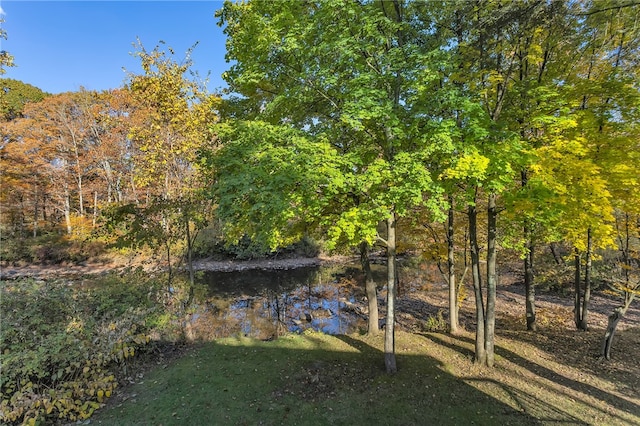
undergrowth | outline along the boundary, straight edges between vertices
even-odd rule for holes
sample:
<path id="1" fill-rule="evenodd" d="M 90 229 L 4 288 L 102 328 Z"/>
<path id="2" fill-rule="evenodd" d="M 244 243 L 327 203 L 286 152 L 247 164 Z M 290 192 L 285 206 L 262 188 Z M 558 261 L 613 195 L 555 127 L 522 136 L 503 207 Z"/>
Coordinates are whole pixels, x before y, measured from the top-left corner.
<path id="1" fill-rule="evenodd" d="M 150 323 L 154 323 L 162 313 L 162 304 L 158 303 L 160 291 L 160 283 L 140 271 L 129 274 L 124 278 L 114 275 L 92 279 L 90 283 L 46 282 L 29 279 L 1 282 L 0 311 L 2 315 L 2 331 L 0 339 L 1 364 L 0 409 L 1 423 L 35 425 L 86 419 L 108 399 L 118 383 L 118 377 L 123 375 L 138 352 L 143 351 L 149 342 Z"/>

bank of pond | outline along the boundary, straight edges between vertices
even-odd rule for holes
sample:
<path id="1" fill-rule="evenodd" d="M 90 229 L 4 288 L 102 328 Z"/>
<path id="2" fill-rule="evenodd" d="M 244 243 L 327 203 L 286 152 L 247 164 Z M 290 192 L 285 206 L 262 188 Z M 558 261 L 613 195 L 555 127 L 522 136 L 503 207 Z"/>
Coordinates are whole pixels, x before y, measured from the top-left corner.
<path id="1" fill-rule="evenodd" d="M 75 421 L 89 418 L 112 394 L 120 381 L 125 380 L 135 369 L 141 354 L 153 352 L 156 345 L 180 341 L 203 341 L 232 336 L 243 336 L 269 341 L 287 333 L 300 333 L 309 330 L 330 334 L 347 334 L 364 329 L 366 316 L 361 272 L 356 264 L 334 264 L 277 270 L 257 269 L 224 272 L 198 271 L 195 286 L 190 286 L 186 274 L 178 274 L 169 281 L 166 273 L 151 274 L 139 268 L 105 274 L 60 279 L 53 277 L 42 279 L 21 278 L 1 281 L 2 337 L 2 381 L 0 411 L 4 424 L 32 424 L 56 420 Z M 384 283 L 384 268 L 374 264 L 374 272 L 380 283 Z"/>

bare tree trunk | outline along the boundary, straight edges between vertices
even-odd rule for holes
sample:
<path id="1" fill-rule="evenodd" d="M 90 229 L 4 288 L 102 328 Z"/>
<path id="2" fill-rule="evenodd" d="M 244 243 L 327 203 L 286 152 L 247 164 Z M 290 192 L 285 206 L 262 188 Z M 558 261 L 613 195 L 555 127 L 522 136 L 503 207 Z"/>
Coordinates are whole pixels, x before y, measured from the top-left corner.
<path id="1" fill-rule="evenodd" d="M 78 185 L 79 209 L 79 213 L 81 217 L 84 217 L 84 202 L 83 193 L 82 176 L 78 175 L 77 181 Z"/>
<path id="2" fill-rule="evenodd" d="M 173 269 L 171 259 L 171 247 L 169 238 L 167 238 L 164 243 L 167 260 L 168 280 L 167 285 L 167 289 L 169 292 L 169 294 L 173 295 L 174 291 L 172 287 L 173 273 Z"/>
<path id="3" fill-rule="evenodd" d="M 523 233 L 524 238 L 527 243 L 527 252 L 524 259 L 524 273 L 525 295 L 526 295 L 525 302 L 526 320 L 527 330 L 534 331 L 536 330 L 535 293 L 534 282 L 533 263 L 535 248 L 533 241 L 532 231 L 529 219 L 525 218 L 524 220 Z M 526 169 L 521 171 L 521 184 L 522 188 L 526 187 L 528 183 L 528 174 Z"/>
<path id="4" fill-rule="evenodd" d="M 605 334 L 602 347 L 602 356 L 608 360 L 610 359 L 610 353 L 615 332 L 619 321 L 623 318 L 636 294 L 627 292 L 626 291 L 624 304 L 614 309 L 613 313 L 608 317 L 608 325 Z"/>
<path id="5" fill-rule="evenodd" d="M 47 217 L 46 206 L 47 196 L 46 192 L 43 193 L 42 202 L 42 213 L 43 221 L 45 224 L 46 227 Z"/>
<path id="6" fill-rule="evenodd" d="M 455 255 L 454 232 L 454 198 L 450 194 L 449 199 L 448 221 L 447 234 L 448 258 L 448 274 L 449 296 L 449 321 L 450 331 L 453 335 L 458 332 L 458 308 L 457 301 L 458 295 L 456 283 L 455 268 Z"/>
<path id="7" fill-rule="evenodd" d="M 496 252 L 497 224 L 496 193 L 490 192 L 488 199 L 488 205 L 487 210 L 488 218 L 487 251 L 487 294 L 485 320 L 485 337 L 486 365 L 493 368 L 494 362 L 495 317 L 495 308 L 497 280 L 496 266 L 497 256 Z"/>
<path id="8" fill-rule="evenodd" d="M 562 265 L 563 267 L 566 263 L 562 256 L 558 253 L 556 243 L 550 243 L 549 246 L 551 252 L 554 258 L 554 260 L 557 265 Z"/>
<path id="9" fill-rule="evenodd" d="M 64 214 L 67 231 L 67 235 L 72 233 L 72 229 L 70 213 L 70 195 L 68 189 L 65 188 L 64 193 Z"/>
<path id="10" fill-rule="evenodd" d="M 38 206 L 39 208 L 38 201 L 38 188 L 39 187 L 35 186 L 34 191 L 34 207 L 33 228 L 33 238 L 37 238 L 38 224 Z"/>
<path id="11" fill-rule="evenodd" d="M 387 373 L 393 373 L 397 372 L 397 367 L 395 353 L 395 307 L 396 285 L 396 275 L 395 270 L 396 262 L 396 223 L 395 212 L 393 212 L 387 220 L 387 310 L 384 345 L 385 359 L 385 364 Z"/>
<path id="12" fill-rule="evenodd" d="M 19 232 L 21 240 L 25 238 L 25 210 L 24 195 L 20 194 L 20 207 L 19 211 L 20 221 L 19 227 L 20 231 L 21 232 Z"/>
<path id="13" fill-rule="evenodd" d="M 194 296 L 195 278 L 193 264 L 193 242 L 191 234 L 189 215 L 186 211 L 184 215 L 185 221 L 185 229 L 187 244 L 187 263 L 189 275 L 189 293 L 187 302 L 187 306 L 190 306 L 193 301 Z"/>
<path id="14" fill-rule="evenodd" d="M 577 249 L 574 249 L 574 265 L 575 269 L 574 278 L 574 321 L 577 329 L 580 329 L 580 327 L 582 316 L 581 312 L 582 308 L 581 297 L 581 261 L 580 254 Z"/>
<path id="15" fill-rule="evenodd" d="M 532 331 L 537 331 L 536 317 L 535 298 L 534 275 L 533 271 L 534 263 L 534 259 L 535 245 L 530 241 L 527 253 L 524 260 L 524 276 L 526 300 L 526 320 L 527 330 Z M 527 235 L 528 231 L 525 227 L 525 232 Z"/>
<path id="16" fill-rule="evenodd" d="M 97 220 L 98 206 L 97 208 L 98 200 L 98 192 L 96 191 L 95 190 L 94 195 L 93 211 L 92 228 L 94 228 L 95 230 Z"/>
<path id="17" fill-rule="evenodd" d="M 131 171 L 130 180 L 130 184 L 131 186 L 133 199 L 136 205 L 140 204 L 139 199 L 137 193 L 135 182 L 134 175 L 133 171 Z"/>
<path id="18" fill-rule="evenodd" d="M 379 333 L 379 322 L 376 283 L 373 278 L 370 264 L 368 243 L 364 242 L 360 244 L 360 260 L 364 275 L 365 275 L 365 291 L 368 303 L 368 335 L 374 335 Z"/>
<path id="19" fill-rule="evenodd" d="M 485 321 L 484 306 L 484 300 L 482 292 L 482 287 L 480 269 L 480 265 L 479 248 L 477 238 L 477 214 L 475 204 L 468 206 L 469 231 L 470 251 L 473 285 L 476 305 L 476 327 L 475 350 L 475 363 L 486 364 L 486 353 L 484 343 L 485 339 L 484 334 L 484 325 Z"/>
<path id="20" fill-rule="evenodd" d="M 579 330 L 588 331 L 588 312 L 590 300 L 591 281 L 592 259 L 592 240 L 591 229 L 588 229 L 587 234 L 587 249 L 585 261 L 584 296 L 582 302 L 582 307 L 581 314 Z"/>

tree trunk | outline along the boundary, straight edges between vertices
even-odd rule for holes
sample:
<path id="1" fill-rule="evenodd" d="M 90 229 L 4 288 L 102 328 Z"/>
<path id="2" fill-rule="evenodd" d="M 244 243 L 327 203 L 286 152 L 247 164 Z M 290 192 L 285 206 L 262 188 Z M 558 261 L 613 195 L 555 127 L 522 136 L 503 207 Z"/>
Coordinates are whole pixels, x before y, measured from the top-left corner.
<path id="1" fill-rule="evenodd" d="M 38 190 L 37 186 L 35 186 L 34 193 L 34 208 L 33 229 L 33 238 L 37 238 L 38 224 Z"/>
<path id="2" fill-rule="evenodd" d="M 476 305 L 476 327 L 475 350 L 475 363 L 485 364 L 486 360 L 486 355 L 484 343 L 484 324 L 485 320 L 484 309 L 484 300 L 482 292 L 481 274 L 480 273 L 479 249 L 477 239 L 477 212 L 474 204 L 468 206 L 469 231 L 470 251 L 473 285 Z"/>
<path id="3" fill-rule="evenodd" d="M 535 245 L 530 241 L 527 253 L 524 260 L 524 276 L 526 300 L 526 320 L 527 330 L 532 331 L 537 331 L 536 317 L 535 298 L 534 275 L 533 271 L 534 263 L 534 259 Z M 525 234 L 528 234 L 528 229 L 525 227 Z"/>
<path id="4" fill-rule="evenodd" d="M 526 218 L 524 219 L 523 234 L 524 238 L 527 243 L 527 252 L 524 259 L 524 267 L 525 299 L 526 323 L 528 331 L 535 331 L 537 328 L 536 323 L 535 300 L 534 275 L 533 270 L 533 263 L 535 248 L 533 242 L 532 231 L 529 220 Z M 521 184 L 522 188 L 526 187 L 528 183 L 528 174 L 526 169 L 521 171 Z"/>
<path id="5" fill-rule="evenodd" d="M 25 228 L 26 230 L 25 221 L 25 210 L 24 195 L 20 194 L 20 208 L 19 210 L 20 222 L 19 228 L 20 230 L 19 234 L 21 239 L 25 238 Z"/>
<path id="6" fill-rule="evenodd" d="M 83 190 L 82 177 L 80 174 L 77 179 L 78 194 L 79 210 L 79 215 L 84 218 L 84 205 Z"/>
<path id="7" fill-rule="evenodd" d="M 46 192 L 44 192 L 42 198 L 42 216 L 44 224 L 45 228 L 46 227 L 47 217 L 46 207 L 47 205 L 46 200 L 47 202 L 47 196 Z"/>
<path id="8" fill-rule="evenodd" d="M 95 230 L 97 220 L 98 210 L 98 192 L 96 191 L 95 190 L 94 195 L 93 211 L 92 228 L 94 228 Z"/>
<path id="9" fill-rule="evenodd" d="M 628 293 L 628 291 L 625 295 L 625 301 L 623 306 L 620 306 L 614 309 L 613 313 L 609 316 L 608 321 L 608 325 L 605 334 L 602 349 L 602 356 L 609 361 L 611 348 L 615 332 L 619 321 L 623 318 L 635 296 L 633 293 Z"/>
<path id="10" fill-rule="evenodd" d="M 189 275 L 189 293 L 187 302 L 186 306 L 190 306 L 193 301 L 194 295 L 195 280 L 193 264 L 193 242 L 191 234 L 189 215 L 186 211 L 184 215 L 185 221 L 185 231 L 187 243 L 187 263 Z"/>
<path id="11" fill-rule="evenodd" d="M 449 296 L 449 321 L 450 331 L 453 335 L 458 332 L 458 317 L 457 294 L 457 290 L 455 272 L 455 255 L 454 232 L 454 198 L 450 194 L 449 199 L 448 222 L 447 236 L 448 256 L 448 274 Z"/>
<path id="12" fill-rule="evenodd" d="M 384 345 L 385 359 L 385 364 L 387 373 L 393 373 L 397 372 L 395 352 L 395 306 L 396 284 L 395 263 L 396 253 L 396 225 L 395 212 L 393 212 L 387 220 L 387 310 Z"/>
<path id="13" fill-rule="evenodd" d="M 587 234 L 587 249 L 585 261 L 584 296 L 582 302 L 582 307 L 581 314 L 579 330 L 588 331 L 588 311 L 590 300 L 591 275 L 592 263 L 592 240 L 591 229 L 588 229 Z"/>
<path id="14" fill-rule="evenodd" d="M 68 189 L 65 188 L 64 195 L 64 214 L 67 231 L 67 235 L 72 233 L 72 229 L 70 213 L 70 195 Z"/>
<path id="15" fill-rule="evenodd" d="M 581 299 L 581 261 L 580 254 L 576 248 L 574 251 L 574 265 L 575 269 L 574 278 L 574 321 L 577 329 L 580 329 L 581 320 L 582 316 L 581 312 L 582 308 Z"/>
<path id="16" fill-rule="evenodd" d="M 365 291 L 368 303 L 368 335 L 375 335 L 379 333 L 379 324 L 378 309 L 376 283 L 373 278 L 370 264 L 368 243 L 364 242 L 360 244 L 360 260 L 365 279 Z"/>
<path id="17" fill-rule="evenodd" d="M 167 270 L 168 272 L 167 289 L 169 293 L 172 297 L 175 291 L 172 286 L 173 274 L 173 269 L 171 261 L 171 251 L 170 240 L 167 238 L 164 242 L 164 246 L 167 259 Z"/>
<path id="18" fill-rule="evenodd" d="M 554 258 L 555 263 L 560 266 L 564 266 L 566 264 L 564 259 L 560 255 L 557 250 L 556 243 L 550 243 L 549 246 L 551 252 Z"/>
<path id="19" fill-rule="evenodd" d="M 495 315 L 496 290 L 497 284 L 496 263 L 497 257 L 496 253 L 497 223 L 496 194 L 493 192 L 489 194 L 487 212 L 488 216 L 487 245 L 487 292 L 485 322 L 485 339 L 486 365 L 493 368 L 494 362 Z"/>

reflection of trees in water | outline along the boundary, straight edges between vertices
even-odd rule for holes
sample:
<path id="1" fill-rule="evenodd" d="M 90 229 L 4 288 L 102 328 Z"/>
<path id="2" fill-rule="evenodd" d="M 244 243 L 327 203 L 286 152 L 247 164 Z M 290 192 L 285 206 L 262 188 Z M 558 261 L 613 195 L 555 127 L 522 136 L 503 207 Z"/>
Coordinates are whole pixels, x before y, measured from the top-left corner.
<path id="1" fill-rule="evenodd" d="M 245 335 L 261 339 L 271 339 L 290 331 L 301 332 L 310 328 L 333 334 L 350 332 L 363 325 L 362 312 L 354 311 L 353 307 L 363 296 L 358 269 L 342 265 L 287 271 L 246 271 L 242 274 L 219 274 L 209 277 L 209 283 L 216 282 L 212 294 L 219 288 L 218 296 L 211 296 L 199 306 L 190 321 L 191 334 L 197 339 L 203 340 L 236 335 Z M 215 281 L 227 278 L 227 282 Z M 231 289 L 237 290 L 234 295 Z"/>
<path id="2" fill-rule="evenodd" d="M 287 332 L 288 328 L 286 320 L 288 307 L 290 298 L 287 293 L 280 295 L 275 291 L 271 290 L 267 290 L 265 306 L 266 306 L 269 316 L 273 325 L 274 333 L 274 337 L 277 337 Z"/>

